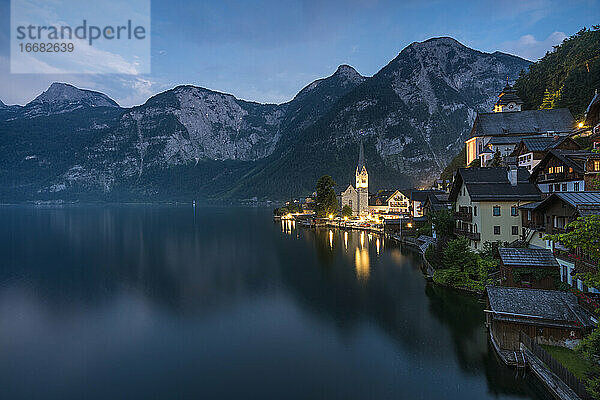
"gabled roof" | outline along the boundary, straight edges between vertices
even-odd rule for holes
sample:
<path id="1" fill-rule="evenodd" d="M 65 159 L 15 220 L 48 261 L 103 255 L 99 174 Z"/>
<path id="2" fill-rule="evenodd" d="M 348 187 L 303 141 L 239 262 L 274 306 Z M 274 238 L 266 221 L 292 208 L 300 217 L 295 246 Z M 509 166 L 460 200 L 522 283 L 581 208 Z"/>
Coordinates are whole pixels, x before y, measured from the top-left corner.
<path id="1" fill-rule="evenodd" d="M 585 124 L 590 127 L 598 123 L 598 117 L 600 110 L 600 95 L 597 89 L 593 98 L 587 108 L 585 114 Z"/>
<path id="2" fill-rule="evenodd" d="M 574 127 L 574 120 L 569 110 L 565 108 L 560 109 L 530 110 L 510 112 L 482 113 L 478 114 L 474 122 L 471 132 L 471 137 L 482 136 L 507 135 L 519 135 L 551 132 L 562 133 L 571 132 Z"/>
<path id="3" fill-rule="evenodd" d="M 386 205 L 389 200 L 397 191 L 398 190 L 379 190 L 378 192 L 369 198 L 369 205 L 372 206 L 383 205 L 381 206 Z M 381 204 L 377 204 L 378 200 L 382 203 Z"/>
<path id="4" fill-rule="evenodd" d="M 441 194 L 446 192 L 439 190 L 432 189 L 430 190 L 415 190 L 411 191 L 411 201 L 415 201 L 424 202 L 427 200 L 429 194 L 433 193 L 437 193 Z"/>
<path id="5" fill-rule="evenodd" d="M 542 210 L 556 201 L 559 200 L 571 206 L 580 216 L 595 215 L 600 215 L 600 191 L 586 191 L 582 192 L 555 192 L 535 207 L 535 210 Z"/>
<path id="6" fill-rule="evenodd" d="M 539 170 L 545 168 L 548 160 L 554 157 L 558 159 L 567 166 L 573 168 L 574 171 L 580 173 L 584 173 L 586 160 L 590 159 L 600 159 L 600 154 L 591 151 L 579 150 L 550 149 L 547 153 L 531 172 L 532 177 L 537 174 Z"/>
<path id="7" fill-rule="evenodd" d="M 518 168 L 517 173 L 517 184 L 513 186 L 508 179 L 507 167 L 483 167 L 481 168 L 460 168 L 457 172 L 449 197 L 449 201 L 456 201 L 460 189 L 463 183 L 465 184 L 472 201 L 537 201 L 541 200 L 541 193 L 536 185 L 528 181 L 529 174 L 526 168 Z"/>
<path id="8" fill-rule="evenodd" d="M 578 304 L 577 299 L 573 293 L 548 290 L 488 286 L 486 289 L 491 311 L 498 313 L 494 315 L 496 319 L 511 319 L 511 315 L 521 319 L 530 319 L 534 321 L 538 319 L 546 319 L 560 326 L 579 326 L 590 327 L 595 326 L 591 314 L 584 309 Z"/>
<path id="9" fill-rule="evenodd" d="M 507 266 L 518 267 L 560 267 L 554 256 L 551 250 L 547 249 L 519 248 L 500 247 L 498 250 L 502 263 Z"/>

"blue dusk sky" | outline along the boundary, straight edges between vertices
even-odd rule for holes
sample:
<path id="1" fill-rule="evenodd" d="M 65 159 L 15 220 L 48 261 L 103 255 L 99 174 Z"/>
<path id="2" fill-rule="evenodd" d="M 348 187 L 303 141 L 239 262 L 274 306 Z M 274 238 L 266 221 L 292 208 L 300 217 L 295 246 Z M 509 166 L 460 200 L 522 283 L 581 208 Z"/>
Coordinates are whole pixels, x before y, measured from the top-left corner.
<path id="1" fill-rule="evenodd" d="M 289 101 L 303 87 L 312 81 L 332 74 L 340 64 L 349 64 L 366 77 L 373 75 L 410 43 L 440 36 L 451 36 L 468 46 L 484 52 L 504 51 L 531 60 L 539 59 L 556 44 L 585 26 L 600 24 L 600 0 L 563 1 L 545 0 L 519 0 L 452 2 L 448 1 L 320 0 L 213 1 L 151 0 L 151 73 L 135 75 L 97 74 L 10 74 L 10 0 L 0 0 L 0 100 L 7 104 L 25 104 L 47 88 L 54 81 L 69 82 L 79 87 L 102 91 L 124 106 L 140 105 L 150 96 L 181 84 L 190 84 L 229 93 L 246 100 L 277 103 Z"/>

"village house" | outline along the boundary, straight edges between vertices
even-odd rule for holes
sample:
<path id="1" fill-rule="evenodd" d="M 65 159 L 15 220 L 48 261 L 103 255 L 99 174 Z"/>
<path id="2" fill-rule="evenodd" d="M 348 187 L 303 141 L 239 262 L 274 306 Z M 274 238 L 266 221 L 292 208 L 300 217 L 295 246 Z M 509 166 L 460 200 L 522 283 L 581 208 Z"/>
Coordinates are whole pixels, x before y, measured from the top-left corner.
<path id="1" fill-rule="evenodd" d="M 570 134 L 574 127 L 574 120 L 569 110 L 565 108 L 559 109 L 535 110 L 521 110 L 522 101 L 518 97 L 513 89 L 508 84 L 500 94 L 492 113 L 479 113 L 474 121 L 470 137 L 465 143 L 466 147 L 466 166 L 470 165 L 473 160 L 480 159 L 482 162 L 481 166 L 485 166 L 488 161 L 493 158 L 494 154 L 498 149 L 503 157 L 512 153 L 515 147 L 524 137 L 539 136 L 564 136 Z"/>
<path id="2" fill-rule="evenodd" d="M 500 259 L 500 271 L 502 286 L 531 288 L 538 289 L 555 289 L 555 284 L 559 279 L 559 265 L 552 251 L 548 249 L 526 248 L 518 248 L 500 247 L 498 251 Z"/>
<path id="3" fill-rule="evenodd" d="M 537 187 L 528 181 L 529 174 L 525 168 L 508 167 L 462 168 L 457 171 L 449 197 L 454 206 L 456 220 L 455 233 L 468 238 L 472 249 L 480 250 L 484 242 L 512 242 L 519 239 L 521 230 L 521 219 L 519 215 L 519 206 L 524 204 L 541 200 L 541 194 Z"/>
<path id="4" fill-rule="evenodd" d="M 550 290 L 487 286 L 486 290 L 487 296 L 486 324 L 490 332 L 490 336 L 495 347 L 502 353 L 508 351 L 512 352 L 520 349 L 520 343 L 519 332 L 523 332 L 540 344 L 565 346 L 568 341 L 574 342 L 582 338 L 593 329 L 597 321 L 592 314 L 579 305 L 574 293 Z"/>
<path id="5" fill-rule="evenodd" d="M 580 147 L 574 140 L 567 136 L 555 136 L 551 137 L 547 136 L 538 136 L 534 137 L 527 137 L 522 139 L 511 154 L 511 156 L 516 157 L 519 167 L 523 167 L 530 171 L 542 160 L 549 150 L 553 149 L 574 150 L 579 150 Z"/>
<path id="6" fill-rule="evenodd" d="M 425 215 L 424 209 L 424 205 L 428 198 L 429 194 L 437 194 L 441 195 L 446 192 L 439 190 L 410 190 L 411 210 L 411 215 L 414 220 L 422 220 Z"/>
<path id="7" fill-rule="evenodd" d="M 589 151 L 575 150 L 551 149 L 531 172 L 530 181 L 536 184 L 543 193 L 563 192 L 595 190 L 596 188 L 600 188 L 600 154 Z"/>
<path id="8" fill-rule="evenodd" d="M 340 209 L 347 205 L 352 209 L 353 216 L 365 216 L 369 214 L 369 203 L 368 180 L 368 173 L 366 167 L 364 155 L 364 149 L 361 141 L 359 148 L 359 158 L 355 173 L 355 186 L 349 185 L 346 190 L 340 194 Z"/>
<path id="9" fill-rule="evenodd" d="M 546 248 L 554 251 L 560 267 L 560 280 L 583 292 L 600 293 L 596 288 L 589 288 L 579 279 L 573 276 L 578 273 L 593 272 L 598 268 L 580 249 L 567 249 L 559 243 L 554 243 L 543 238 L 549 234 L 564 233 L 567 225 L 579 217 L 591 215 L 600 215 L 600 191 L 590 192 L 564 192 L 554 193 L 541 202 L 531 204 L 521 207 L 523 231 L 523 239 L 528 246 L 538 248 Z"/>
<path id="10" fill-rule="evenodd" d="M 443 192 L 430 192 L 428 195 L 426 200 L 422 206 L 424 216 L 426 216 L 432 212 L 441 211 L 439 210 L 447 209 L 452 210 L 452 204 L 449 200 L 449 193 Z"/>
<path id="11" fill-rule="evenodd" d="M 595 95 L 588 106 L 585 113 L 585 120 L 583 124 L 585 128 L 589 133 L 592 137 L 594 150 L 600 148 L 600 96 L 596 88 Z"/>
<path id="12" fill-rule="evenodd" d="M 369 198 L 369 211 L 371 214 L 392 215 L 409 215 L 410 211 L 410 198 L 399 190 L 380 190 Z"/>

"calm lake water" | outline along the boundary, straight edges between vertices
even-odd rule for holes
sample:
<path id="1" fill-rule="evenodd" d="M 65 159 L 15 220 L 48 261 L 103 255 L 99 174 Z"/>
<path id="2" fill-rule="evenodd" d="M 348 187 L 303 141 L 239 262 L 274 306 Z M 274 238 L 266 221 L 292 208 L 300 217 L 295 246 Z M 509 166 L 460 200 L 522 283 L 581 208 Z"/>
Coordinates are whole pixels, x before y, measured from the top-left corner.
<path id="1" fill-rule="evenodd" d="M 300 229 L 289 223 L 273 223 L 269 209 L 147 206 L 95 206 L 58 208 L 0 207 L 0 397 L 8 399 L 104 399 L 127 398 L 279 399 L 496 399 L 545 397 L 531 377 L 516 377 L 515 370 L 502 367 L 487 344 L 482 305 L 477 300 L 427 284 L 419 269 L 419 257 L 387 240 L 363 233 Z"/>

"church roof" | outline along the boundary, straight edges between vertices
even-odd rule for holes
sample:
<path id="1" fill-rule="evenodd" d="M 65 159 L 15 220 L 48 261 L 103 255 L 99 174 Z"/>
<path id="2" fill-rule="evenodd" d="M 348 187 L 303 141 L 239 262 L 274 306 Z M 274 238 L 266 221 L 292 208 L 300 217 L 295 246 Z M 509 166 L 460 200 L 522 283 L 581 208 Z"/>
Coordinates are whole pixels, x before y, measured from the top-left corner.
<path id="1" fill-rule="evenodd" d="M 570 133 L 574 126 L 574 120 L 569 110 L 565 108 L 558 109 L 530 110 L 512 112 L 479 113 L 474 122 L 471 132 L 471 137 L 506 135 L 519 135 L 536 134 L 548 132 L 561 133 Z"/>

